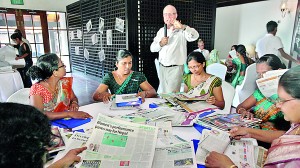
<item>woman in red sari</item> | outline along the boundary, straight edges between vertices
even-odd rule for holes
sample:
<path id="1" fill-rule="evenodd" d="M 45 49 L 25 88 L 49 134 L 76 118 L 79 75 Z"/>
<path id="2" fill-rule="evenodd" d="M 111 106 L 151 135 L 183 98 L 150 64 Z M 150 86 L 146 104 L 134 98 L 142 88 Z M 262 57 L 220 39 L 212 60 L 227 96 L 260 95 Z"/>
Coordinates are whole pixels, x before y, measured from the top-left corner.
<path id="1" fill-rule="evenodd" d="M 237 139 L 245 137 L 250 137 L 262 141 L 272 143 L 271 147 L 268 151 L 268 155 L 264 167 L 271 168 L 293 168 L 300 167 L 300 102 L 300 65 L 291 69 L 284 74 L 281 78 L 279 82 L 278 90 L 278 94 L 279 98 L 276 105 L 280 108 L 284 115 L 284 119 L 291 122 L 291 128 L 286 132 L 282 131 L 278 131 L 262 130 L 250 128 L 240 127 L 233 128 L 230 132 L 231 136 Z M 233 168 L 236 167 L 232 161 L 226 156 L 222 154 L 215 152 L 211 152 L 207 157 L 205 162 L 207 167 L 229 167 Z"/>
<path id="2" fill-rule="evenodd" d="M 28 74 L 30 75 L 33 80 L 39 81 L 33 85 L 30 90 L 30 104 L 38 109 L 43 112 L 51 120 L 55 119 L 66 118 L 90 118 L 91 116 L 87 113 L 78 111 L 79 106 L 78 104 L 78 100 L 74 93 L 72 87 L 73 77 L 63 77 L 66 75 L 66 71 L 65 66 L 59 57 L 55 54 L 46 54 L 39 57 L 37 61 L 36 66 L 32 66 L 29 70 Z"/>

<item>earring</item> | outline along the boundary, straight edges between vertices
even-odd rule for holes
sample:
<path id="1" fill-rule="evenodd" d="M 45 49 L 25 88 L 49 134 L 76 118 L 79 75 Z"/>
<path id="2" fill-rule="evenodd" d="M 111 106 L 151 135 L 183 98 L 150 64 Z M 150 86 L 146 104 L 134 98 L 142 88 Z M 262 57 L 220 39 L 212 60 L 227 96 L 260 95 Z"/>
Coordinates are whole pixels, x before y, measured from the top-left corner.
<path id="1" fill-rule="evenodd" d="M 114 69 L 115 71 L 118 70 L 118 67 L 115 67 Z"/>

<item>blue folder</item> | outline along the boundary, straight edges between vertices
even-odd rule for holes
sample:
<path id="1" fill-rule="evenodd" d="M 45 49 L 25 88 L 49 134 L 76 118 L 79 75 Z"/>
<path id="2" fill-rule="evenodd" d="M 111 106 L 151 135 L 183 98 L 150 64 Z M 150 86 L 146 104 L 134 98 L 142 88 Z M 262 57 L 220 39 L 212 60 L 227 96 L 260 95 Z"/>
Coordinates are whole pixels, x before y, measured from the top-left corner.
<path id="1" fill-rule="evenodd" d="M 64 119 L 60 119 L 51 121 L 51 123 L 53 126 L 57 126 L 61 128 L 74 128 L 78 126 L 82 125 L 91 121 L 91 119 L 90 118 L 84 119 L 76 119 L 70 118 L 66 118 Z"/>

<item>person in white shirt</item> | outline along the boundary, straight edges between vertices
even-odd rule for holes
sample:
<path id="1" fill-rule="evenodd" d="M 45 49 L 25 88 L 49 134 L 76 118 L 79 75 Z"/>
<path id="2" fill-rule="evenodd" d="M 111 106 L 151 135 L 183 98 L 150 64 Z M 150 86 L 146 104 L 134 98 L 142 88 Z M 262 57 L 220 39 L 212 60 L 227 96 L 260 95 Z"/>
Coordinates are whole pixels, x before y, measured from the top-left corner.
<path id="1" fill-rule="evenodd" d="M 284 58 L 290 61 L 300 64 L 300 62 L 296 60 L 286 53 L 283 49 L 283 45 L 281 39 L 277 36 L 276 36 L 278 24 L 274 21 L 269 21 L 266 26 L 268 34 L 267 34 L 262 38 L 257 41 L 256 46 L 256 50 L 258 58 L 262 57 L 264 55 L 269 54 L 273 54 L 277 56 L 281 59 L 282 62 L 287 62 L 282 58 Z M 281 55 L 282 57 L 279 56 Z"/>
<path id="2" fill-rule="evenodd" d="M 164 22 L 167 26 L 167 37 L 164 37 L 164 27 L 159 30 L 150 47 L 151 52 L 159 52 L 159 58 L 160 68 L 159 72 L 160 86 L 162 93 L 178 92 L 180 89 L 183 72 L 183 65 L 186 61 L 187 55 L 187 41 L 190 42 L 197 40 L 199 36 L 198 32 L 195 29 L 181 23 L 180 21 L 176 20 L 177 16 L 177 11 L 175 7 L 171 5 L 168 5 L 164 8 L 163 13 Z"/>
<path id="3" fill-rule="evenodd" d="M 210 59 L 209 55 L 210 53 L 208 50 L 204 49 L 205 45 L 203 40 L 201 39 L 199 39 L 198 42 L 198 49 L 196 49 L 193 51 L 200 52 L 204 55 L 204 56 L 206 60 L 206 61 Z"/>

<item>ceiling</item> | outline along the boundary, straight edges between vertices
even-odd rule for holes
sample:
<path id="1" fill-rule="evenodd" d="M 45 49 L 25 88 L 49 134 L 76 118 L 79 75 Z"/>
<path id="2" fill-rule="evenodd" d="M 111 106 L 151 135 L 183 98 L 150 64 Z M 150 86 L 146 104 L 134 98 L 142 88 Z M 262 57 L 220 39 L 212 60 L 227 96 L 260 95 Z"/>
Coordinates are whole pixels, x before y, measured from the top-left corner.
<path id="1" fill-rule="evenodd" d="M 264 0 L 216 0 L 217 6 L 218 7 L 222 7 L 236 5 L 247 3 L 262 1 L 266 1 Z"/>

